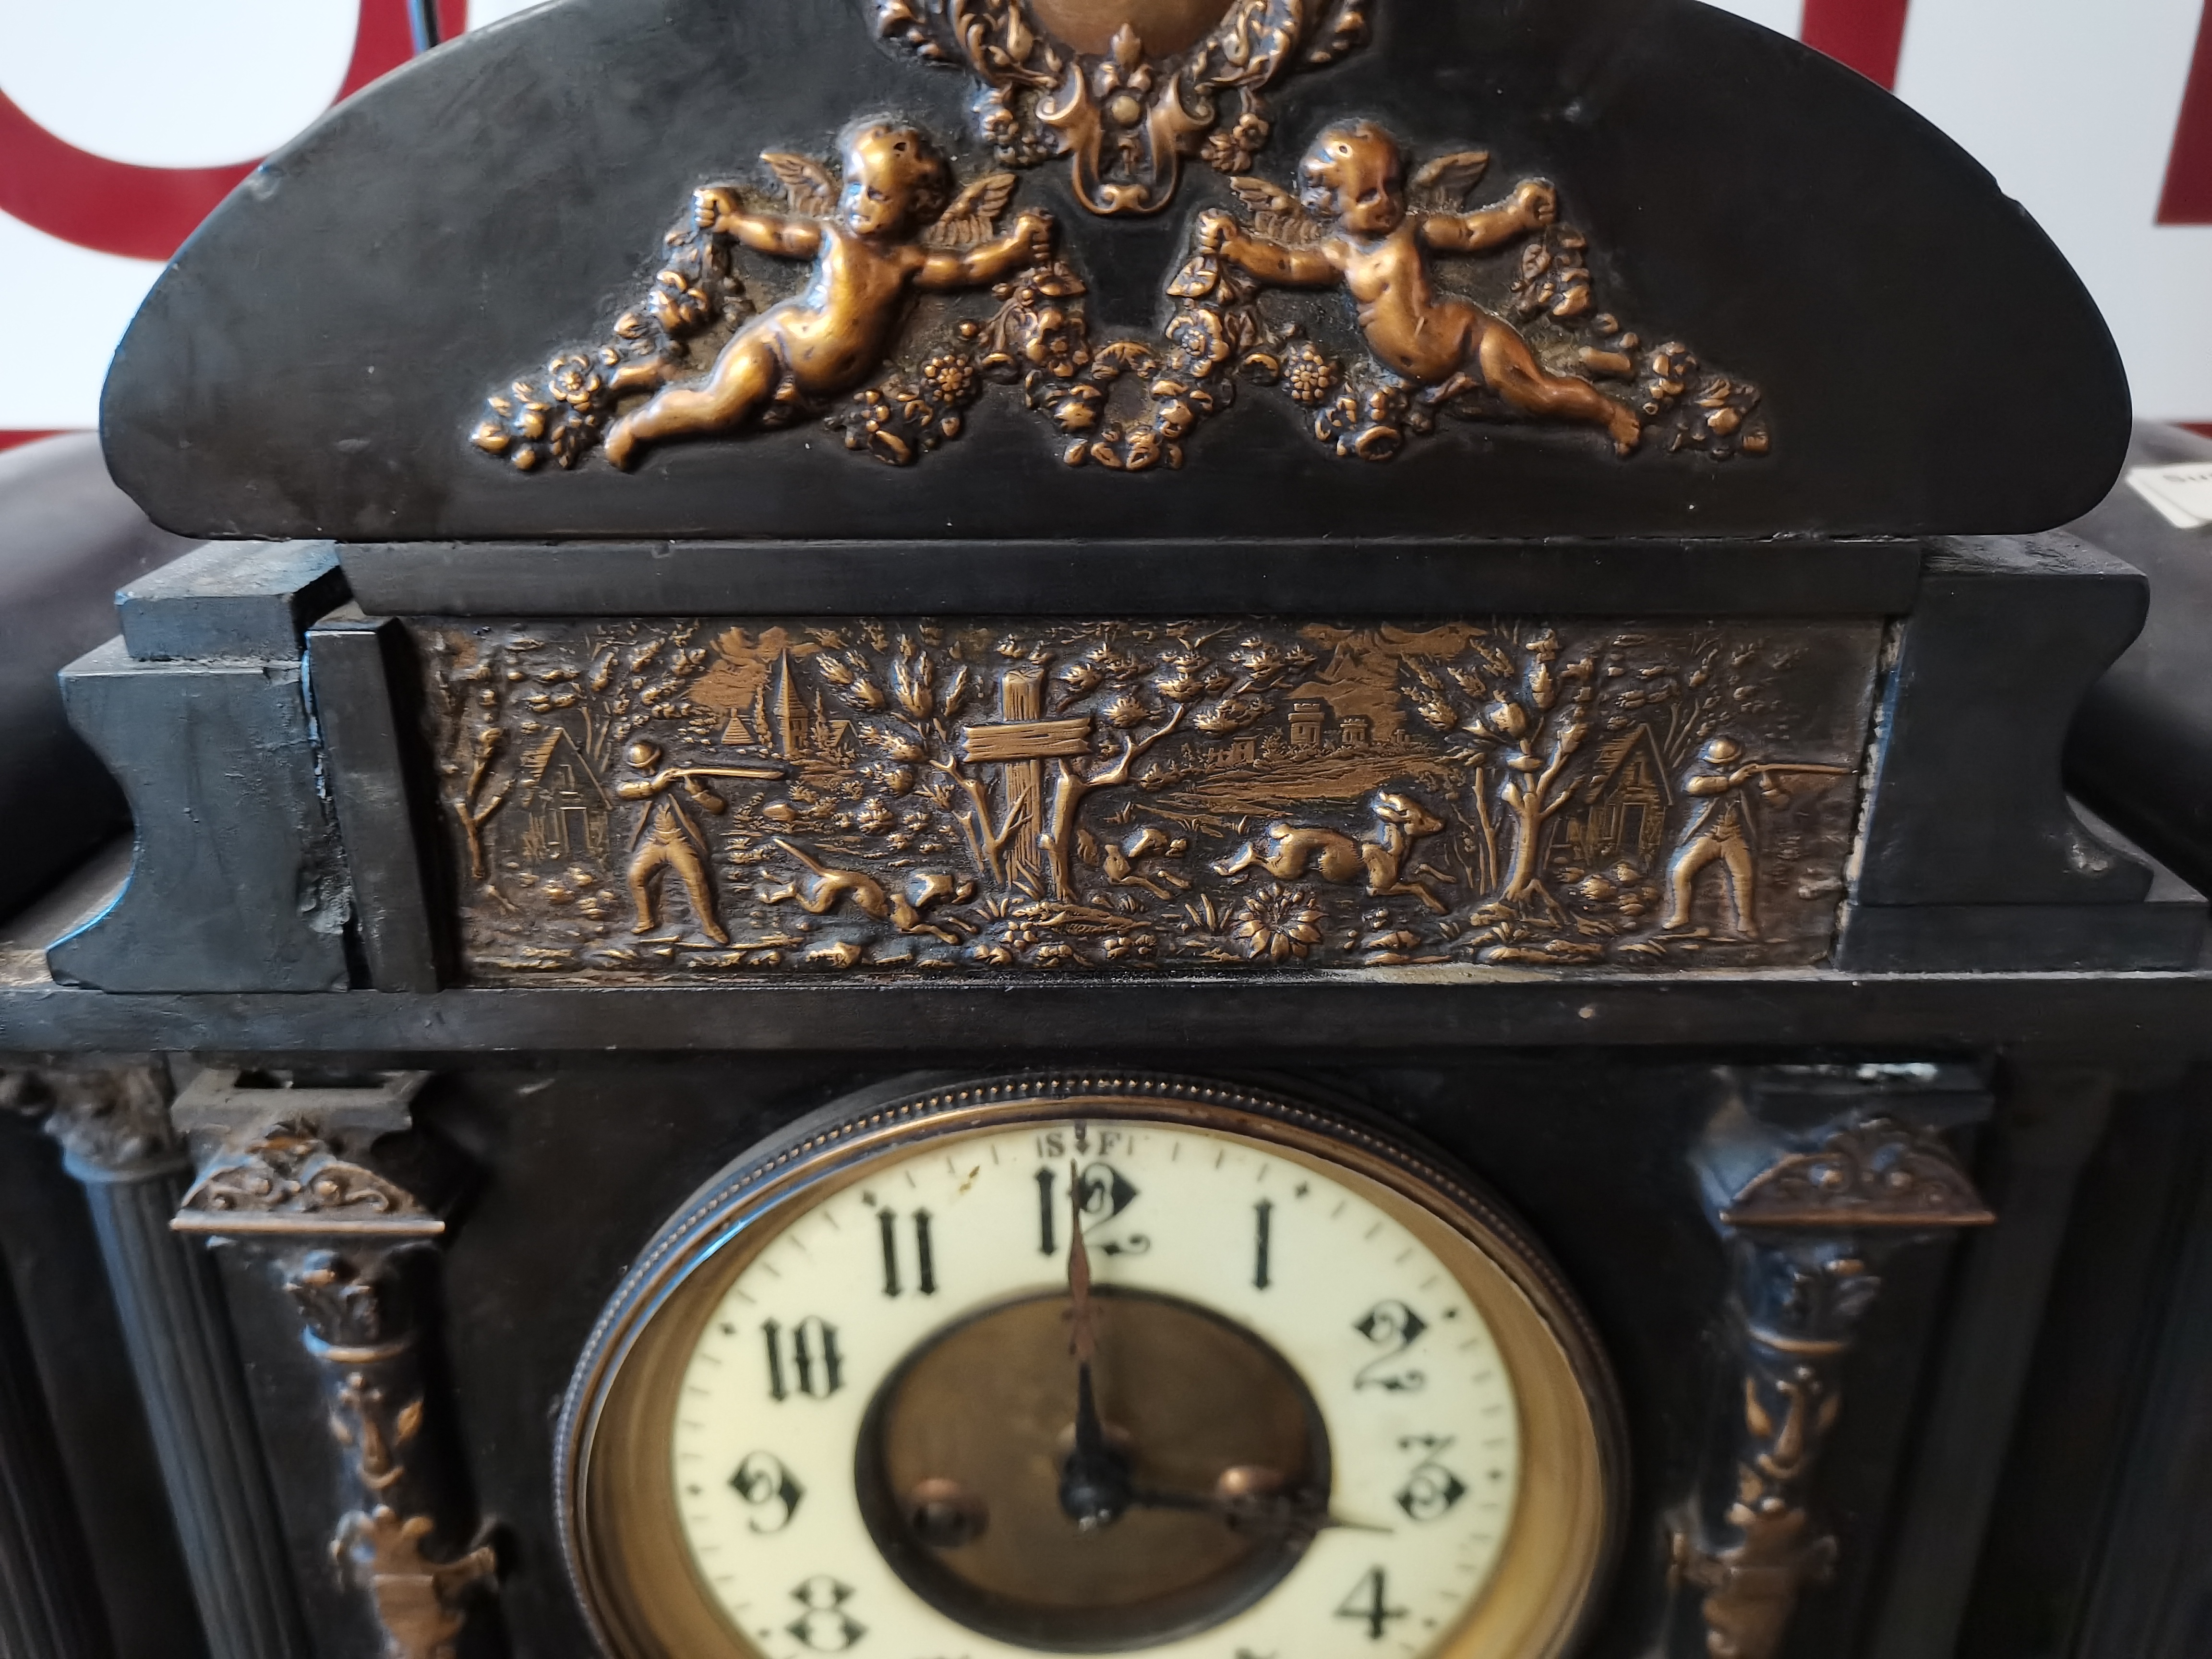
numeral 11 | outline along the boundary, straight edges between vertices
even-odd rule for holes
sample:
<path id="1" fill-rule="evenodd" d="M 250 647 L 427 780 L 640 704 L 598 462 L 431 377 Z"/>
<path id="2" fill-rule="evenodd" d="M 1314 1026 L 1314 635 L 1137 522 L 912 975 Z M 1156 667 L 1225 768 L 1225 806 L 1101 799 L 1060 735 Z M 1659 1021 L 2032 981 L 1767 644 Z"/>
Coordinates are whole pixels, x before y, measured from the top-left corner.
<path id="1" fill-rule="evenodd" d="M 927 1210 L 917 1210 L 912 1215 L 917 1278 L 916 1289 L 921 1295 L 933 1296 L 937 1292 L 931 1230 L 932 1218 Z M 902 1289 L 900 1268 L 897 1214 L 887 1209 L 878 1212 L 884 1269 L 884 1294 L 890 1298 L 901 1296 Z"/>

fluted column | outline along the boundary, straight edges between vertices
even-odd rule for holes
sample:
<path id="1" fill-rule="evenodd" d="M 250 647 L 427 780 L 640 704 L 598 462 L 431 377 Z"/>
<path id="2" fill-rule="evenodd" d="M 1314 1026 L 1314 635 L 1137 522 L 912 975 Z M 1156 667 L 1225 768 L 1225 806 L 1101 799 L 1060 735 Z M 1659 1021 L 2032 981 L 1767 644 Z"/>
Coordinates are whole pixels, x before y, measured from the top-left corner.
<path id="1" fill-rule="evenodd" d="M 74 1499 L 55 1448 L 54 1430 L 8 1274 L 0 1271 L 0 1659 L 110 1659 L 112 1649 Z"/>
<path id="2" fill-rule="evenodd" d="M 168 1121 L 169 1085 L 165 1068 L 156 1064 L 46 1073 L 56 1103 L 47 1127 L 64 1146 L 65 1167 L 84 1187 L 213 1659 L 299 1659 L 311 1651 L 291 1577 L 288 1554 L 216 1271 L 200 1241 L 175 1235 L 170 1227 L 191 1173 L 185 1151 Z"/>

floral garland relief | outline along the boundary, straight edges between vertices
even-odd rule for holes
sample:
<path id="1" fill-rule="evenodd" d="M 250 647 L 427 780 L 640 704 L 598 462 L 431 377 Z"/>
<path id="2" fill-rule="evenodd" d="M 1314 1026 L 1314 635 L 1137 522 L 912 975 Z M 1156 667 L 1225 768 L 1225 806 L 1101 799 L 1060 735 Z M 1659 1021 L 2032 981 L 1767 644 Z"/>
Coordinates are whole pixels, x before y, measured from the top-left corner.
<path id="1" fill-rule="evenodd" d="M 640 306 L 618 318 L 606 343 L 557 355 L 543 376 L 493 398 L 472 441 L 523 471 L 576 467 L 596 445 L 626 467 L 641 446 L 817 416 L 853 452 L 903 466 L 959 437 L 986 387 L 1005 385 L 1054 433 L 1065 463 L 1130 472 L 1182 465 L 1196 428 L 1233 404 L 1240 381 L 1274 389 L 1297 407 L 1313 436 L 1342 459 L 1384 462 L 1442 420 L 1559 423 L 1601 434 L 1621 457 L 1652 446 L 1723 460 L 1767 454 L 1772 441 L 1755 385 L 1704 364 L 1687 344 L 1632 328 L 1602 303 L 1585 235 L 1561 218 L 1557 189 L 1531 178 L 1486 208 L 1465 205 L 1490 167 L 1486 151 L 1457 150 L 1412 165 L 1391 135 L 1368 121 L 1329 126 L 1305 154 L 1296 192 L 1248 175 L 1231 180 L 1243 214 L 1213 206 L 1195 216 L 1190 253 L 1165 284 L 1168 319 L 1158 337 L 1092 338 L 1084 278 L 1060 252 L 1050 216 L 1026 210 L 1001 234 L 1016 176 L 991 173 L 952 192 L 951 170 L 924 133 L 873 122 L 847 133 L 842 180 L 814 160 L 778 152 L 763 158 L 782 195 L 776 206 L 738 185 L 702 189 Z M 901 323 L 912 295 L 988 288 L 996 308 L 939 331 L 919 362 L 899 362 Z M 817 262 L 812 282 L 799 296 L 764 306 L 738 266 L 737 248 Z M 865 283 L 843 274 L 858 261 L 889 279 Z"/>

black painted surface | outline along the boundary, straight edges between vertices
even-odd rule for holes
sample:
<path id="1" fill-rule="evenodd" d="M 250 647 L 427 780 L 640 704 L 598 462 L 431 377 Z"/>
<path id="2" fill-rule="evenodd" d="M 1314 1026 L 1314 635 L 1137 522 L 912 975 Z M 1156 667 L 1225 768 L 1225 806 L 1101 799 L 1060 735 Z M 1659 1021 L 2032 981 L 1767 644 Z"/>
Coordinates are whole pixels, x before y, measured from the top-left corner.
<path id="1" fill-rule="evenodd" d="M 1983 1538 L 1987 1531 L 2023 1389 L 2067 1231 L 2082 1165 L 2105 1131 L 2113 1090 L 2108 1073 L 2055 1067 L 2019 1069 L 2003 1079 L 2001 1111 L 1978 1159 L 1977 1182 L 1997 1220 L 1963 1241 L 1943 1341 L 1945 1353 L 1920 1401 L 1912 1463 L 1891 1530 L 1882 1607 L 1865 1637 L 1865 1652 L 1887 1659 L 1954 1659 Z"/>
<path id="2" fill-rule="evenodd" d="M 2096 509 L 2072 527 L 2076 533 L 2142 569 L 2150 582 L 2149 615 L 2140 637 L 2085 697 L 2069 736 L 2064 758 L 2069 782 L 2095 809 L 2198 888 L 2212 888 L 2212 529 L 2184 530 L 2172 526 L 2124 483 Z M 2147 424 L 2138 427 L 2128 459 L 2131 466 L 2212 460 L 2212 441 L 2182 429 Z"/>
<path id="3" fill-rule="evenodd" d="M 1874 973 L 1987 970 L 2108 972 L 2136 969 L 2189 969 L 2200 964 L 2206 952 L 2207 905 L 2193 896 L 2136 903 L 1845 906 L 1834 957 L 1848 971 Z"/>
<path id="4" fill-rule="evenodd" d="M 1146 540 L 1102 547 L 1088 542 L 965 542 L 952 549 L 921 543 L 385 543 L 344 544 L 339 552 L 362 609 L 387 615 L 638 615 L 749 611 L 769 614 L 937 614 L 1002 611 L 1038 614 L 1184 615 L 1305 609 L 1328 615 L 1532 614 L 1884 616 L 1908 611 L 1918 586 L 1923 544 L 1907 540 L 1815 543 L 1740 541 L 1485 544 L 1407 540 L 1327 541 L 1312 537 L 1273 542 Z"/>
<path id="5" fill-rule="evenodd" d="M 110 1659 L 115 1652 L 95 1584 L 92 1557 L 62 1459 L 17 1296 L 9 1273 L 0 1270 L 0 1655 L 8 1659 Z"/>
<path id="6" fill-rule="evenodd" d="M 403 741 L 392 691 L 406 671 L 395 665 L 407 648 L 404 628 L 395 621 L 364 619 L 349 605 L 314 628 L 308 635 L 308 668 L 325 774 L 343 846 L 357 930 L 371 987 L 386 991 L 434 992 L 441 979 L 440 951 L 428 884 L 433 864 L 416 831 L 409 783 L 410 744 Z"/>
<path id="7" fill-rule="evenodd" d="M 345 599 L 344 578 L 337 568 L 335 550 L 328 542 L 210 544 L 127 585 L 116 595 L 116 611 L 128 653 L 136 660 L 201 658 L 282 659 L 297 653 L 307 624 Z"/>
<path id="8" fill-rule="evenodd" d="M 2074 816 L 2064 797 L 2058 757 L 2067 722 L 2085 691 L 2134 636 L 2144 617 L 2147 586 L 2134 569 L 2071 537 L 1948 541 L 1928 562 L 1882 713 L 1883 736 L 1864 827 L 1863 865 L 1852 896 L 1861 906 L 2129 903 L 2142 900 L 2150 887 L 2148 869 L 2095 841 Z"/>
<path id="9" fill-rule="evenodd" d="M 0 989 L 0 1054 L 139 1047 L 178 1053 L 285 1055 L 468 1069 L 524 1054 L 554 1058 L 619 1050 L 638 1055 L 711 1052 L 936 1057 L 968 1051 L 983 1029 L 1012 1061 L 1088 1059 L 1142 1032 L 1202 1065 L 1264 1050 L 1302 1058 L 1443 1055 L 1541 1044 L 1569 1049 L 1690 1048 L 1769 1055 L 1803 1048 L 1856 1055 L 1906 1044 L 1958 1055 L 2031 1042 L 2090 1053 L 2119 1071 L 2212 1052 L 2212 973 L 1894 975 L 1701 973 L 1674 979 L 1620 974 L 1534 977 L 1471 969 L 1443 982 L 1378 986 L 1370 981 L 1174 979 L 1105 985 L 1071 978 L 920 985 L 857 981 L 672 988 L 515 988 L 404 994 L 113 994 L 46 986 Z"/>
<path id="10" fill-rule="evenodd" d="M 2144 1659 L 2193 1659 L 2212 1649 L 2212 1399 L 2205 1382 L 2212 1370 L 2212 1162 L 2204 1156 L 2202 1094 L 2197 1094 L 2197 1142 L 2179 1163 L 2172 1188 L 2176 1212 L 2167 1241 L 2169 1271 L 2161 1320 L 2148 1335 L 2150 1350 L 2124 1463 L 2115 1483 L 2097 1571 L 2089 1590 L 2078 1650 L 2082 1655 L 2139 1655 Z"/>
<path id="11" fill-rule="evenodd" d="M 73 434 L 27 445 L 0 456 L 0 913 L 11 911 L 128 824 L 123 795 L 82 739 L 70 729 L 53 678 L 58 669 L 112 635 L 114 587 L 183 552 L 191 544 L 157 528 L 110 482 L 96 442 L 88 434 Z"/>
<path id="12" fill-rule="evenodd" d="M 1127 476 L 1062 465 L 1050 432 L 1000 392 L 972 410 L 966 435 L 907 470 L 851 455 L 817 427 L 670 447 L 627 477 L 595 459 L 574 472 L 526 475 L 467 446 L 485 397 L 603 330 L 653 272 L 660 236 L 702 182 L 754 172 L 764 147 L 819 153 L 852 117 L 888 108 L 951 140 L 965 176 L 986 163 L 965 133 L 969 81 L 877 46 L 858 0 L 567 0 L 452 43 L 343 105 L 253 174 L 179 252 L 118 352 L 102 426 L 117 476 L 161 522 L 197 534 L 352 539 L 662 536 L 950 538 L 1308 535 L 1565 536 L 1995 532 L 2047 527 L 2087 510 L 2109 484 L 2124 447 L 2128 392 L 2109 334 L 2078 281 L 2039 230 L 1961 150 L 1874 85 L 1793 41 L 1689 0 L 1437 0 L 1378 8 L 1375 43 L 1336 67 L 1291 78 L 1269 94 L 1277 135 L 1259 170 L 1280 179 L 1326 119 L 1367 112 L 1427 153 L 1480 143 L 1494 155 L 1493 185 L 1548 174 L 1591 244 L 1601 290 L 1626 318 L 1765 389 L 1775 453 L 1720 465 L 1656 452 L 1617 463 L 1591 433 L 1518 424 L 1448 427 L 1385 465 L 1333 460 L 1279 400 L 1249 396 L 1198 434 L 1184 469 Z M 1157 219 L 1102 222 L 1073 204 L 1060 162 L 1025 173 L 1017 202 L 1054 209 L 1089 282 L 1094 334 L 1155 327 L 1196 213 L 1230 197 L 1202 167 Z"/>
<path id="13" fill-rule="evenodd" d="M 2193 1531 L 2212 1518 L 2212 1474 L 2200 1449 L 2212 1448 L 2212 1400 L 2203 1389 L 2204 1359 L 2186 1354 L 2187 1344 L 2212 1329 L 2204 1284 L 2178 1296 L 2177 1259 L 2190 1238 L 2206 1238 L 2207 1134 L 2212 1124 L 2205 1073 L 2117 1101 L 2109 1131 L 2083 1170 L 2008 1455 L 1958 1655 L 1960 1659 L 2169 1659 L 2204 1652 L 2203 1644 L 2161 1649 L 2152 1633 L 2163 1623 L 2179 1634 L 2190 1617 L 2186 1578 L 2212 1559 Z M 2100 1646 L 2083 1638 L 2100 1574 L 2134 1603 L 2104 1609 L 2136 1621 L 2131 1640 Z M 2184 1392 L 2137 1417 L 2160 1341 L 2174 1341 L 2189 1371 Z M 2118 1495 L 2132 1482 L 2152 1526 L 2106 1543 Z"/>
<path id="14" fill-rule="evenodd" d="M 118 639 L 70 666 L 63 684 L 72 720 L 118 775 L 132 802 L 137 835 L 131 878 L 111 908 L 52 948 L 47 958 L 58 978 L 112 990 L 315 991 L 343 987 L 348 977 L 343 935 L 348 908 L 343 875 L 321 799 L 297 662 L 133 663 Z M 148 1046 L 129 1039 L 118 1046 L 134 1052 Z"/>

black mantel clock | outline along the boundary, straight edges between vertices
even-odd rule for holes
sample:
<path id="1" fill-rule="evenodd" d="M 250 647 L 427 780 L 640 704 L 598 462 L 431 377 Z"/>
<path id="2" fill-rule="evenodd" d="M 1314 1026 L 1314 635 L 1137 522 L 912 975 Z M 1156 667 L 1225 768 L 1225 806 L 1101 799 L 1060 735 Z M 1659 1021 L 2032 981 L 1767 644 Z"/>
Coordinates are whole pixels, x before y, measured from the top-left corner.
<path id="1" fill-rule="evenodd" d="M 1795 44 L 1687 0 L 557 0 L 433 52 L 336 110 L 242 185 L 157 282 L 117 356 L 102 410 L 109 467 L 155 521 L 210 544 L 123 593 L 122 636 L 64 675 L 71 720 L 131 799 L 132 862 L 54 892 L 0 981 L 0 1048 L 84 1186 L 121 1333 L 64 1342 L 33 1279 L 24 1308 L 50 1403 L 0 1390 L 0 1451 L 57 1422 L 73 1528 L 0 1527 L 0 1584 L 31 1584 L 26 1652 L 252 1659 L 997 1659 L 1089 1653 L 1183 1659 L 1985 1659 L 1988 1607 L 2019 1593 L 2080 1468 L 2010 1449 L 2039 1328 L 2066 1346 L 2069 1206 L 2104 1128 L 2203 1045 L 2203 906 L 2075 817 L 2057 774 L 2071 709 L 2142 621 L 2142 578 L 2054 529 L 2101 498 L 2128 442 L 2128 394 L 2103 320 L 2042 234 L 1960 152 L 1880 90 Z M 95 1424 L 69 1385 L 126 1354 L 139 1395 Z M 161 1646 L 116 1584 L 134 1562 L 178 1595 Z M 166 1492 L 175 1535 L 125 1516 L 108 1466 Z"/>

